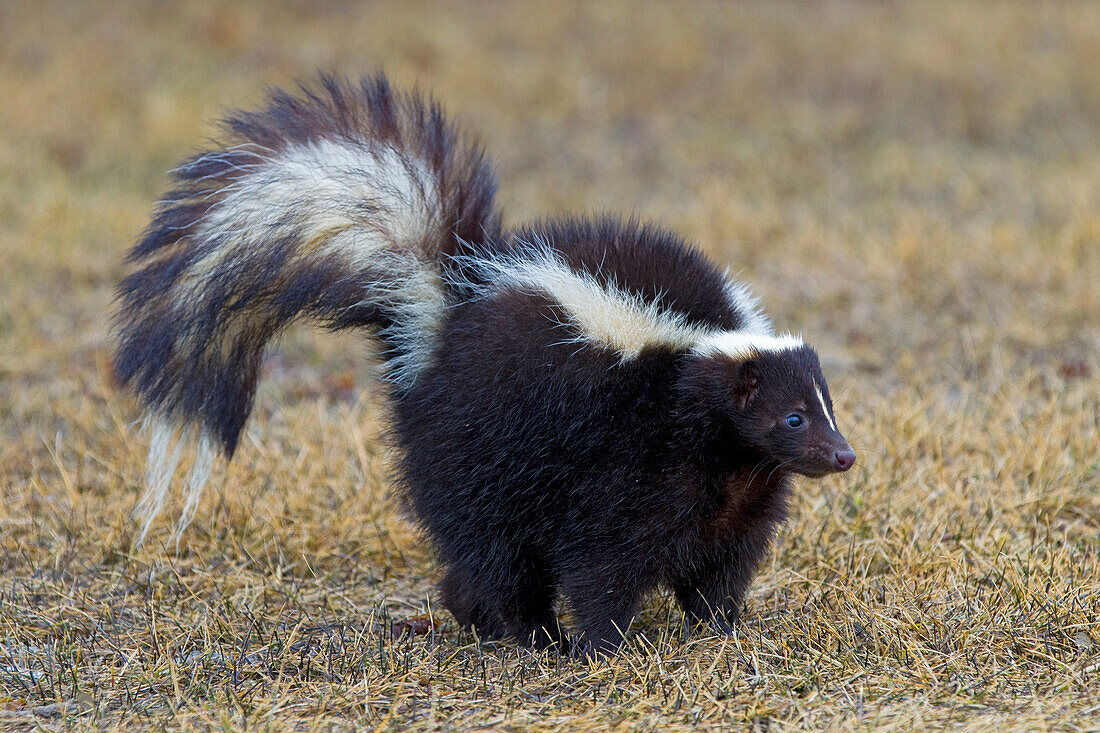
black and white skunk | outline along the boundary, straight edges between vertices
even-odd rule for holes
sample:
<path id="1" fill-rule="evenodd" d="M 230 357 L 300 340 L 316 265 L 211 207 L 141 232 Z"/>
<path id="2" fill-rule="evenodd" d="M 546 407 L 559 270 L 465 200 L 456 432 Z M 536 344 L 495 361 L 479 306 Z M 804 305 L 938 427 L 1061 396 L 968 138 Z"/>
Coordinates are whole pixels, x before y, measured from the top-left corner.
<path id="1" fill-rule="evenodd" d="M 784 510 L 791 473 L 815 477 L 851 468 L 856 457 L 835 424 L 829 391 L 813 349 L 792 335 L 775 335 L 749 292 L 675 235 L 656 227 L 610 218 L 549 220 L 507 231 L 494 205 L 495 177 L 481 150 L 458 135 L 433 102 L 393 91 L 381 75 L 354 84 L 328 78 L 297 96 L 274 91 L 262 112 L 234 114 L 224 121 L 225 145 L 187 160 L 173 172 L 175 183 L 128 260 L 138 268 L 118 286 L 116 374 L 146 405 L 152 434 L 142 536 L 165 502 L 184 441 L 199 446 L 180 526 L 190 521 L 217 449 L 230 458 L 250 411 L 265 346 L 294 320 L 308 320 L 329 329 L 364 328 L 381 344 L 399 454 L 399 485 L 445 567 L 441 598 L 459 622 L 486 637 L 510 637 L 540 647 L 566 643 L 553 610 L 559 594 L 569 601 L 589 652 L 617 648 L 646 592 L 663 585 L 673 591 L 691 620 L 728 628 Z"/>

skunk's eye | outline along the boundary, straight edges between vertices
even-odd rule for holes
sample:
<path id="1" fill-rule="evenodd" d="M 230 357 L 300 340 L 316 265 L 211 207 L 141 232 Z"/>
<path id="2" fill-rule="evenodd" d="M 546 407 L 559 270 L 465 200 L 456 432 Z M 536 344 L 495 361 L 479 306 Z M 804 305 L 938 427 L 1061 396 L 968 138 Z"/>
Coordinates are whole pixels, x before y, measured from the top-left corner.
<path id="1" fill-rule="evenodd" d="M 784 419 L 788 427 L 793 428 L 798 428 L 803 424 L 804 420 L 802 416 L 798 413 L 794 413 L 789 415 Z"/>

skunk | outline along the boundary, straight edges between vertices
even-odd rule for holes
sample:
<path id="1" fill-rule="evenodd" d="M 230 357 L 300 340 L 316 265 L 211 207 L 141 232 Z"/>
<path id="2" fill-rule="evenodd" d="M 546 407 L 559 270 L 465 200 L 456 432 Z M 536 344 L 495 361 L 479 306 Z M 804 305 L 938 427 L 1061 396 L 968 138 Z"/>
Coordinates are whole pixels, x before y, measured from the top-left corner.
<path id="1" fill-rule="evenodd" d="M 836 426 L 830 394 L 815 351 L 796 336 L 775 334 L 751 293 L 674 234 L 655 226 L 610 217 L 564 218 L 507 230 L 495 205 L 495 175 L 480 147 L 459 135 L 432 100 L 394 90 L 380 73 L 356 83 L 328 77 L 295 93 L 272 91 L 262 111 L 233 113 L 224 122 L 224 144 L 187 160 L 173 171 L 175 187 L 160 203 L 144 236 L 127 257 L 136 268 L 117 287 L 115 375 L 142 400 L 152 432 L 141 538 L 165 502 L 184 442 L 198 445 L 180 528 L 190 522 L 217 450 L 231 458 L 249 414 L 265 347 L 292 321 L 305 320 L 329 329 L 361 328 L 378 341 L 392 412 L 401 494 L 439 556 L 442 601 L 459 623 L 488 638 L 507 637 L 539 648 L 570 643 L 554 613 L 559 594 L 569 602 L 587 653 L 607 653 L 619 647 L 645 593 L 660 586 L 671 588 L 690 620 L 728 631 L 739 612 L 747 586 L 784 514 L 792 474 L 817 477 L 851 468 L 856 456 Z"/>

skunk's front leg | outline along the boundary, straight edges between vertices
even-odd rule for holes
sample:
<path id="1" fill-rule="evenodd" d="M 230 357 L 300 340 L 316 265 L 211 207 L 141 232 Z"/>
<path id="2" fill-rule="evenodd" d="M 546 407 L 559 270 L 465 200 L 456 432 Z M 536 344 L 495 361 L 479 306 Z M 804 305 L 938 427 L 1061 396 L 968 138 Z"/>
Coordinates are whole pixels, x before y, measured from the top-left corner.
<path id="1" fill-rule="evenodd" d="M 625 641 L 626 634 L 640 605 L 645 589 L 634 579 L 610 572 L 610 568 L 593 564 L 583 572 L 576 573 L 563 583 L 563 591 L 570 603 L 582 635 L 579 644 L 573 648 L 578 653 L 590 657 L 614 654 Z"/>
<path id="2" fill-rule="evenodd" d="M 671 584 L 678 600 L 692 625 L 709 624 L 717 631 L 724 634 L 732 633 L 732 626 L 739 617 L 745 593 L 759 564 L 767 552 L 770 536 L 762 532 L 732 538 L 725 544 L 700 553 Z"/>

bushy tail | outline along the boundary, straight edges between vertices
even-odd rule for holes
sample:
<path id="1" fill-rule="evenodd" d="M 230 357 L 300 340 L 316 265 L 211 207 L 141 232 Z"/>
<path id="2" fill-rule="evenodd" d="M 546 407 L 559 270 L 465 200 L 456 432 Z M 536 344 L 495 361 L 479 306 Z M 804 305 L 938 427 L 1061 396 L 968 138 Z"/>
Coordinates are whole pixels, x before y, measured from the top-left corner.
<path id="1" fill-rule="evenodd" d="M 427 360 L 445 302 L 439 262 L 467 242 L 476 244 L 499 233 L 500 222 L 494 208 L 495 177 L 479 149 L 460 138 L 435 105 L 414 94 L 395 93 L 380 74 L 355 85 L 330 78 L 296 96 L 275 90 L 262 112 L 233 114 L 224 121 L 225 146 L 193 157 L 172 172 L 176 188 L 161 202 L 145 235 L 127 259 L 139 267 L 118 286 L 116 372 L 120 382 L 138 392 L 152 427 L 142 538 L 164 503 L 184 440 L 196 437 L 199 449 L 180 527 L 190 520 L 217 447 L 231 457 L 250 411 L 265 345 L 293 320 L 307 320 L 330 329 L 375 328 L 383 343 L 387 375 L 401 390 Z"/>

